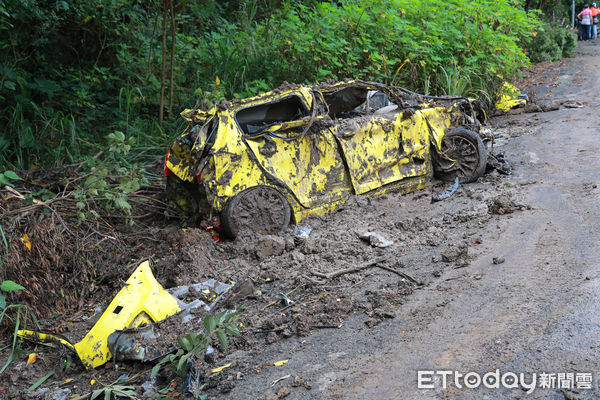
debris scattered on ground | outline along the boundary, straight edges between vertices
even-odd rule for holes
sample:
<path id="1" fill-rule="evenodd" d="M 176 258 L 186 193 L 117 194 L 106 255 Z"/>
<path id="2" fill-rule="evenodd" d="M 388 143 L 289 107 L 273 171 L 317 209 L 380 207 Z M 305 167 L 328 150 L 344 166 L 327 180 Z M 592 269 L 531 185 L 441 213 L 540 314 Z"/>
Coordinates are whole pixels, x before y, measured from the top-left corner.
<path id="1" fill-rule="evenodd" d="M 367 242 L 374 247 L 385 248 L 391 246 L 394 242 L 385 238 L 383 234 L 376 232 L 367 231 L 365 232 L 357 232 L 358 237 L 363 240 Z"/>
<path id="2" fill-rule="evenodd" d="M 291 377 L 291 374 L 290 374 L 283 376 L 277 379 L 272 382 L 271 383 L 271 387 L 275 386 L 275 385 L 281 381 L 285 380 Z"/>
<path id="3" fill-rule="evenodd" d="M 501 264 L 505 262 L 505 258 L 501 257 L 494 257 L 492 261 L 493 261 L 493 264 Z"/>
<path id="4" fill-rule="evenodd" d="M 94 368 L 104 364 L 111 358 L 111 352 L 109 348 L 110 336 L 127 328 L 136 328 L 143 325 L 148 325 L 161 320 L 180 311 L 176 298 L 167 293 L 155 279 L 150 269 L 148 260 L 139 266 L 126 282 L 124 287 L 115 297 L 96 323 L 80 342 L 72 344 L 62 338 L 27 330 L 21 330 L 16 333 L 21 337 L 36 342 L 43 342 L 47 340 L 64 345 L 70 350 L 76 353 L 82 363 L 88 368 Z M 133 356 L 140 360 L 145 360 L 145 352 L 138 352 Z"/>
<path id="5" fill-rule="evenodd" d="M 294 301 L 290 300 L 285 294 L 280 292 L 280 293 L 277 294 L 277 298 L 280 300 L 282 300 L 285 306 L 288 307 L 294 304 Z"/>
<path id="6" fill-rule="evenodd" d="M 570 100 L 562 103 L 563 106 L 567 108 L 582 108 L 584 107 L 584 103 L 580 102 L 581 101 Z"/>
<path id="7" fill-rule="evenodd" d="M 488 202 L 488 208 L 490 213 L 495 214 L 503 215 L 505 214 L 512 213 L 517 207 L 516 203 L 509 196 L 505 195 L 500 195 Z"/>
<path id="8" fill-rule="evenodd" d="M 273 365 L 279 367 L 284 365 L 288 363 L 290 361 L 286 359 L 284 360 L 282 360 L 274 362 Z"/>
<path id="9" fill-rule="evenodd" d="M 402 277 L 415 284 L 419 284 L 419 282 L 413 278 L 406 274 L 393 268 L 387 266 L 383 264 L 386 260 L 386 258 L 381 258 L 371 261 L 367 262 L 357 266 L 352 267 L 331 272 L 326 274 L 315 271 L 310 271 L 313 275 L 329 280 L 336 278 L 343 275 L 358 272 L 370 268 L 377 267 L 396 274 Z"/>
<path id="10" fill-rule="evenodd" d="M 309 237 L 310 234 L 312 230 L 312 228 L 306 225 L 295 225 L 293 234 L 297 237 L 301 239 L 305 239 L 305 238 Z"/>
<path id="11" fill-rule="evenodd" d="M 12 278 L 29 289 L 21 297 L 13 296 L 10 301 L 26 301 L 36 305 L 43 329 L 74 342 L 85 336 L 135 267 L 143 260 L 152 256 L 154 276 L 169 293 L 178 295 L 177 287 L 188 287 L 180 300 L 190 304 L 196 298 L 209 305 L 201 295 L 205 288 L 195 286 L 197 281 L 207 284 L 210 280 L 234 286 L 218 301 L 225 310 L 242 304 L 244 310 L 240 317 L 242 337 L 232 339 L 226 354 L 217 346 L 199 362 L 198 378 L 207 385 L 203 392 L 213 396 L 233 389 L 237 380 L 254 373 L 254 354 L 265 346 L 296 336 L 305 336 L 318 329 L 338 329 L 351 313 L 365 313 L 370 327 L 395 316 L 395 311 L 406 295 L 436 281 L 444 271 L 468 263 L 477 251 L 476 246 L 487 239 L 480 236 L 481 224 L 504 222 L 496 210 L 489 210 L 500 196 L 507 196 L 516 206 L 520 186 L 503 186 L 504 176 L 495 173 L 484 176 L 475 184 L 463 185 L 453 195 L 457 201 L 441 202 L 433 208 L 424 192 L 406 195 L 395 192 L 373 198 L 351 197 L 343 208 L 325 217 L 309 217 L 303 225 L 280 235 L 244 234 L 234 242 L 212 240 L 214 229 L 190 227 L 183 229 L 164 217 L 164 208 L 156 216 L 144 219 L 144 227 L 133 229 L 108 219 L 113 226 L 87 221 L 78 228 L 73 222 L 65 225 L 74 235 L 68 234 L 59 219 L 38 209 L 25 209 L 17 224 L 4 211 L 21 213 L 26 201 L 0 189 L 0 195 L 13 196 L 6 202 L 0 202 L 0 217 L 10 249 L 10 259 L 3 258 Z M 169 390 L 180 393 L 180 378 L 165 371 L 145 387 L 149 366 L 140 363 L 124 362 L 125 354 L 121 349 L 116 363 L 111 359 L 101 371 L 102 382 L 114 382 L 127 368 L 128 377 L 141 376 L 131 381 L 141 398 L 146 391 L 148 397 L 176 381 L 176 386 Z M 7 393 L 16 396 L 49 372 L 48 365 L 60 363 L 58 348 L 39 351 L 38 361 L 28 366 L 27 376 L 17 374 Z M 160 334 L 161 354 L 177 343 L 177 337 L 190 331 L 189 324 L 167 318 L 148 329 Z M 99 388 L 98 378 L 74 362 L 63 375 L 71 378 L 85 372 L 86 380 L 78 380 L 70 395 L 88 393 Z M 361 221 L 367 232 L 381 235 L 380 240 L 394 244 L 381 248 L 358 237 L 356 221 Z M 183 312 L 192 322 L 208 311 L 201 305 Z M 311 390 L 308 377 L 280 383 Z M 35 296 L 46 281 L 57 295 L 49 294 L 49 300 Z M 508 136 L 529 126 L 524 124 L 502 128 Z M 296 303 L 287 308 L 276 296 L 281 292 Z M 58 200 L 49 204 L 66 221 L 63 208 Z M 68 254 L 72 263 L 59 264 L 62 254 Z M 445 251 L 449 242 L 457 251 L 457 256 Z M 74 276 L 73 287 L 65 280 L 63 276 Z M 216 373 L 210 371 L 229 364 L 229 368 Z M 29 193 L 27 187 L 16 187 L 19 193 Z M 53 387 L 52 378 L 41 385 Z M 136 209 L 134 215 L 144 215 L 143 209 Z M 25 365 L 27 358 L 25 354 L 18 361 Z M 31 248 L 22 239 L 26 233 Z M 218 295 L 211 285 L 210 296 Z M 30 353 L 35 349 L 23 343 Z M 53 317 L 53 306 L 59 315 Z M 59 293 L 63 286 L 65 298 Z M 465 249 L 476 247 L 472 253 Z"/>
<path id="12" fill-rule="evenodd" d="M 458 177 L 457 177 L 452 185 L 447 188 L 446 191 L 443 192 L 432 196 L 432 202 L 435 202 L 444 200 L 452 196 L 458 189 L 459 185 L 459 181 Z"/>

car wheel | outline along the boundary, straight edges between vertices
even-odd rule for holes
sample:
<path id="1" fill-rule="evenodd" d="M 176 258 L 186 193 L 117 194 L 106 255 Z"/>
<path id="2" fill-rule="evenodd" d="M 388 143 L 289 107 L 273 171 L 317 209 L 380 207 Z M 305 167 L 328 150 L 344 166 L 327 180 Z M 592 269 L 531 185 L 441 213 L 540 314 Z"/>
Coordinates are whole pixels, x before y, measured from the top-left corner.
<path id="1" fill-rule="evenodd" d="M 483 142 L 477 134 L 469 130 L 462 128 L 456 128 L 449 131 L 444 135 L 441 146 L 441 151 L 436 152 L 434 166 L 435 174 L 439 179 L 447 181 L 454 181 L 458 176 L 460 183 L 467 183 L 475 181 L 484 173 L 486 167 L 487 157 L 487 153 Z"/>
<path id="2" fill-rule="evenodd" d="M 195 182 L 191 182 L 183 181 L 174 174 L 172 173 L 167 177 L 166 190 L 168 199 L 175 205 L 177 209 L 188 217 L 195 219 L 199 218 L 198 184 Z"/>
<path id="3" fill-rule="evenodd" d="M 230 199 L 222 213 L 221 220 L 222 233 L 227 237 L 234 240 L 238 234 L 244 230 L 248 230 L 264 234 L 275 234 L 280 232 L 289 225 L 291 217 L 291 212 L 289 204 L 282 194 L 276 189 L 266 186 L 257 186 L 245 190 Z"/>

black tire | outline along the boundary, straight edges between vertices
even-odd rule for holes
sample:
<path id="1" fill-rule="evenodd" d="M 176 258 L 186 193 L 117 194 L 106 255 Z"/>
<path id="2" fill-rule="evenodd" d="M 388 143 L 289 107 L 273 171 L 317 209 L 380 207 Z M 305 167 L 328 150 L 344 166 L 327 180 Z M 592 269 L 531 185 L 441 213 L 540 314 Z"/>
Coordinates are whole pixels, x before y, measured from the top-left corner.
<path id="1" fill-rule="evenodd" d="M 462 128 L 456 128 L 447 132 L 442 139 L 441 151 L 434 151 L 434 170 L 436 178 L 446 181 L 454 181 L 458 176 L 460 183 L 468 183 L 476 181 L 485 172 L 487 160 L 487 153 L 482 139 L 475 133 L 469 130 Z"/>
<path id="2" fill-rule="evenodd" d="M 229 200 L 221 216 L 221 231 L 223 235 L 234 240 L 241 231 L 248 230 L 264 234 L 276 234 L 280 232 L 289 225 L 291 217 L 291 209 L 285 197 L 276 189 L 266 186 L 257 186 L 244 190 Z"/>

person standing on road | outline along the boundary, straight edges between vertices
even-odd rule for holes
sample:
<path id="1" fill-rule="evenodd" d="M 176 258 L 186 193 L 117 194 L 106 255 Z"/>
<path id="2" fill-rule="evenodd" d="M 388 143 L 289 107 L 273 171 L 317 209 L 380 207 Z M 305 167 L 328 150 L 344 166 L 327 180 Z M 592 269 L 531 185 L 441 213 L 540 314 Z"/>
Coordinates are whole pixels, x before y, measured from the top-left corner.
<path id="1" fill-rule="evenodd" d="M 598 14 L 600 14 L 600 9 L 598 9 L 596 3 L 592 3 L 592 7 L 589 8 L 592 12 L 592 35 L 591 37 L 594 41 L 598 36 L 598 32 L 597 28 L 598 24 Z"/>
<path id="2" fill-rule="evenodd" d="M 591 39 L 591 28 L 593 20 L 592 12 L 589 6 L 589 4 L 585 4 L 583 9 L 577 16 L 581 23 L 581 37 L 583 41 Z"/>

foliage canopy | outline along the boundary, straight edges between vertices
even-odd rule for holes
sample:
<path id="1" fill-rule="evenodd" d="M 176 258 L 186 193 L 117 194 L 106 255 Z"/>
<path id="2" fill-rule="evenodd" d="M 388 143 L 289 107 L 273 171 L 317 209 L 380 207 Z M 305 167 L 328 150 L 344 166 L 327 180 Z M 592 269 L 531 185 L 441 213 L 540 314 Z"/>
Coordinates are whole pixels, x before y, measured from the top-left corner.
<path id="1" fill-rule="evenodd" d="M 121 131 L 127 140 L 133 137 L 143 151 L 130 153 L 140 164 L 156 160 L 166 143 L 181 128 L 182 122 L 176 115 L 183 108 L 195 106 L 205 107 L 225 97 L 244 97 L 274 88 L 284 81 L 302 83 L 348 78 L 382 81 L 433 94 L 492 94 L 500 81 L 515 74 L 530 62 L 522 47 L 540 27 L 538 11 L 525 11 L 524 0 L 346 0 L 342 2 L 285 0 L 174 1 L 172 19 L 163 14 L 163 3 L 138 0 L 0 0 L 0 120 L 5 128 L 0 140 L 0 169 L 25 169 L 40 165 L 73 163 L 110 146 L 105 140 L 110 132 Z M 163 61 L 173 47 L 172 112 L 162 125 L 158 121 L 161 85 L 165 85 Z"/>

